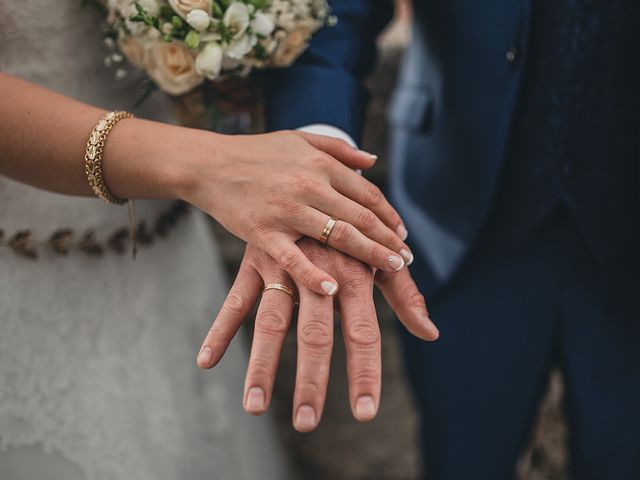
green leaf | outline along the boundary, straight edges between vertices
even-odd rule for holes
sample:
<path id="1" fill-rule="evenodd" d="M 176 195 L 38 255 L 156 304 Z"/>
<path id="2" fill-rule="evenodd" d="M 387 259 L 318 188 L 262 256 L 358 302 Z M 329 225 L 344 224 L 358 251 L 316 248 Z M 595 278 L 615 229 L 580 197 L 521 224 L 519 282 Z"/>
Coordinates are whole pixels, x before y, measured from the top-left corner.
<path id="1" fill-rule="evenodd" d="M 217 1 L 214 0 L 212 3 L 212 16 L 215 18 L 221 18 L 223 17 L 223 13 L 222 8 Z"/>
<path id="2" fill-rule="evenodd" d="M 134 4 L 138 14 L 145 16 L 147 15 L 147 11 L 146 10 L 140 3 L 136 1 Z"/>
<path id="3" fill-rule="evenodd" d="M 160 13 L 161 17 L 170 20 L 176 13 L 170 5 L 162 5 L 160 9 Z"/>

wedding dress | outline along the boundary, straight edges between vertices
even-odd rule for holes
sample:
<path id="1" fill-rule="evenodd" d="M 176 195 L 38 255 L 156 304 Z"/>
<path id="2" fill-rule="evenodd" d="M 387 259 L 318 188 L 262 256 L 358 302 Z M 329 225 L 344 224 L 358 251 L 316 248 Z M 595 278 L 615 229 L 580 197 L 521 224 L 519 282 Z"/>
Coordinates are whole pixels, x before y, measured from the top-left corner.
<path id="1" fill-rule="evenodd" d="M 142 246 L 135 262 L 123 247 L 127 222 L 125 208 L 106 205 L 96 199 L 76 198 L 48 193 L 0 177 L 0 479 L 5 480 L 204 480 L 285 479 L 284 460 L 268 418 L 255 419 L 242 412 L 241 404 L 246 352 L 241 342 L 235 342 L 218 368 L 204 373 L 195 366 L 197 350 L 228 289 L 220 259 L 204 216 L 169 202 L 144 201 L 137 204 Z M 69 96 L 105 108 L 130 110 L 141 92 L 134 75 L 118 81 L 102 63 L 106 51 L 100 29 L 100 15 L 77 0 L 0 0 L 0 71 L 30 80 Z M 162 94 L 153 94 L 136 114 L 169 122 L 171 107 Z"/>

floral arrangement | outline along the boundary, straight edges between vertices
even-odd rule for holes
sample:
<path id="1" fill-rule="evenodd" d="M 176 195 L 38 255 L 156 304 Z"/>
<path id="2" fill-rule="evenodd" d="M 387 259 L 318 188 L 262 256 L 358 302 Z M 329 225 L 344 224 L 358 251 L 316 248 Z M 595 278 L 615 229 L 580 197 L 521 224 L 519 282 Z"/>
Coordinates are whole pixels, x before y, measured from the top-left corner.
<path id="1" fill-rule="evenodd" d="M 123 56 L 134 66 L 144 70 L 160 89 L 175 96 L 190 92 L 207 80 L 213 81 L 235 76 L 246 77 L 255 69 L 288 67 L 304 52 L 312 35 L 321 27 L 335 22 L 326 0 L 103 0 L 107 11 L 108 34 L 107 43 L 122 53 L 114 52 L 106 61 L 120 62 Z M 124 69 L 117 69 L 116 76 L 125 75 Z"/>

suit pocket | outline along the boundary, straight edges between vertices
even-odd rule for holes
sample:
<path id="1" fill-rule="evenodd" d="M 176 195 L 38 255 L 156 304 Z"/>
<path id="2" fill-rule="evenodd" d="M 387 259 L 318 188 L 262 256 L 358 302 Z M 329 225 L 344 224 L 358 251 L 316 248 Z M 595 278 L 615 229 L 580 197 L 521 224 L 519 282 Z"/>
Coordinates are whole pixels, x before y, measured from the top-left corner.
<path id="1" fill-rule="evenodd" d="M 388 115 L 389 121 L 392 125 L 396 127 L 418 132 L 425 133 L 429 132 L 433 127 L 434 103 L 434 98 L 432 90 L 427 87 L 414 87 L 400 86 L 396 91 L 392 99 Z"/>

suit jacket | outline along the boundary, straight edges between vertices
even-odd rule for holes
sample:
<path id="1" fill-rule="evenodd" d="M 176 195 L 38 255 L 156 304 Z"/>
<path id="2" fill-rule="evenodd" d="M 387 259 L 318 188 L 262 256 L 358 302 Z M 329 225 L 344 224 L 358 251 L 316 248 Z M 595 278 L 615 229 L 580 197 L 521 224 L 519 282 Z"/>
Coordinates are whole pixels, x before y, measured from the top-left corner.
<path id="1" fill-rule="evenodd" d="M 423 273 L 423 285 L 438 285 L 450 278 L 476 238 L 486 218 L 506 154 L 529 45 L 531 14 L 530 0 L 424 0 L 414 3 L 413 39 L 407 53 L 389 116 L 393 127 L 391 187 L 392 198 L 409 227 L 411 243 L 426 260 L 429 272 Z M 375 38 L 391 18 L 393 2 L 382 0 L 335 0 L 331 3 L 339 25 L 319 31 L 308 50 L 292 68 L 272 73 L 267 92 L 267 124 L 270 129 L 295 128 L 312 123 L 327 123 L 342 129 L 360 140 L 367 95 L 361 80 L 372 71 L 375 60 Z M 624 174 L 634 177 L 634 184 L 640 192 L 638 140 L 634 140 L 626 141 L 621 155 L 635 155 L 635 162 Z M 630 88 L 629 108 L 622 116 L 632 132 L 639 133 L 637 118 L 633 121 L 629 114 L 638 106 L 638 90 Z M 598 239 L 595 233 L 596 248 L 620 252 L 619 245 L 611 245 L 611 238 Z M 624 212 L 630 215 L 639 212 L 637 195 L 631 193 L 626 197 L 632 205 Z M 633 59 L 630 67 L 638 78 L 639 62 Z M 586 227 L 595 230 L 610 228 L 601 224 Z M 617 236 L 625 236 L 626 232 L 614 229 Z M 588 180 L 597 183 L 596 173 Z M 637 7 L 631 16 L 637 21 Z M 605 193 L 613 187 L 607 183 Z"/>

